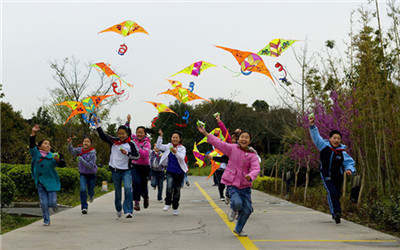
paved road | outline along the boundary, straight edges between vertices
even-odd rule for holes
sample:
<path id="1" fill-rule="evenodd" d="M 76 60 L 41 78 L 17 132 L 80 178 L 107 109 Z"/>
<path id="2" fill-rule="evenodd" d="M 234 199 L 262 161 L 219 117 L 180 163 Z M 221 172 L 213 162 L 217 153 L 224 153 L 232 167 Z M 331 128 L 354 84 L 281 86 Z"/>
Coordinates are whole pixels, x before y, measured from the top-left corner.
<path id="1" fill-rule="evenodd" d="M 156 249 L 332 249 L 400 249 L 400 239 L 344 220 L 339 225 L 335 224 L 329 215 L 300 206 L 288 202 L 257 191 L 253 191 L 253 201 L 254 211 L 244 228 L 249 237 L 236 237 L 232 232 L 234 224 L 227 221 L 226 216 L 229 207 L 219 200 L 217 188 L 212 186 L 212 180 L 207 180 L 203 177 L 190 177 L 191 186 L 182 188 L 180 212 L 179 216 L 173 216 L 171 210 L 167 212 L 162 211 L 163 204 L 156 201 L 156 192 L 150 189 L 150 207 L 134 213 L 133 219 L 116 219 L 113 201 L 115 193 L 110 193 L 98 198 L 91 204 L 87 215 L 80 214 L 80 206 L 51 215 L 51 227 L 43 227 L 41 221 L 2 235 L 2 249 L 6 250 L 27 249 L 103 249 L 107 250 Z"/>

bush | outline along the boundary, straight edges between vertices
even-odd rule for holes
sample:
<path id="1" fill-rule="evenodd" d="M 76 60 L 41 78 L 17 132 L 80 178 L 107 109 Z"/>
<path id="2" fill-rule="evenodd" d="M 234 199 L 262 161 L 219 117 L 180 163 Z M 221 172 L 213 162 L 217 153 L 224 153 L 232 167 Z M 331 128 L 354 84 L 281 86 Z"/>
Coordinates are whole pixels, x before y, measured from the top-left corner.
<path id="1" fill-rule="evenodd" d="M 391 231 L 400 232 L 400 194 L 392 195 L 381 200 L 377 200 L 377 201 L 371 204 L 370 214 L 370 218 L 376 222 L 376 223 L 383 224 L 384 228 Z"/>
<path id="2" fill-rule="evenodd" d="M 75 189 L 80 186 L 80 179 L 79 170 L 76 168 L 55 168 L 58 173 L 60 179 L 61 187 L 61 192 L 65 192 L 74 193 Z"/>
<path id="3" fill-rule="evenodd" d="M 37 192 L 36 186 L 31 174 L 30 164 L 25 164 L 27 165 L 13 165 L 11 169 L 8 171 L 8 175 L 12 180 L 15 184 L 16 188 L 16 191 L 15 195 L 18 196 L 26 197 L 30 197 L 36 194 Z"/>
<path id="4" fill-rule="evenodd" d="M 98 167 L 98 170 L 96 176 L 96 185 L 102 186 L 102 181 L 108 181 L 106 182 L 111 183 L 112 181 L 112 174 L 108 167 Z"/>
<path id="5" fill-rule="evenodd" d="M 10 177 L 7 174 L 3 173 L 1 175 L 1 207 L 5 206 L 3 205 L 8 205 L 14 200 L 15 190 L 16 187 L 14 183 Z"/>
<path id="6" fill-rule="evenodd" d="M 273 177 L 264 176 L 262 177 L 258 176 L 253 182 L 253 189 L 254 189 L 265 192 L 270 192 L 275 193 L 275 178 Z M 277 178 L 278 186 L 278 191 L 280 192 L 281 179 L 279 178 Z"/>
<path id="7" fill-rule="evenodd" d="M 6 173 L 7 175 L 9 171 L 15 166 L 17 165 L 13 164 L 1 163 L 1 173 Z"/>

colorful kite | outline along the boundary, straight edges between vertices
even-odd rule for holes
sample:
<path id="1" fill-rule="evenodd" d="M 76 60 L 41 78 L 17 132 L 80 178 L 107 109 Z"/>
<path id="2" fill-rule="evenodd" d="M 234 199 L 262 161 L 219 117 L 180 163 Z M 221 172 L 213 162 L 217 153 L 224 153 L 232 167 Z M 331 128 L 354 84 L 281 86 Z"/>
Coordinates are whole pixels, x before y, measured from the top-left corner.
<path id="1" fill-rule="evenodd" d="M 240 65 L 241 65 L 241 68 L 242 72 L 247 71 L 258 72 L 263 74 L 267 76 L 275 83 L 269 71 L 266 67 L 262 58 L 254 53 L 250 52 L 242 51 L 228 48 L 219 46 L 215 46 L 218 48 L 224 49 L 232 54 Z"/>
<path id="2" fill-rule="evenodd" d="M 284 76 L 283 78 L 279 78 L 279 80 L 283 81 L 281 82 L 286 82 L 287 84 L 287 80 L 286 76 L 287 78 L 287 73 L 285 69 L 283 67 L 278 61 L 275 65 L 276 68 L 278 68 L 278 71 L 281 72 L 283 71 L 285 75 Z"/>
<path id="3" fill-rule="evenodd" d="M 291 40 L 277 39 L 273 39 L 268 45 L 257 53 L 259 55 L 263 55 L 275 57 L 278 57 L 295 42 L 299 40 Z"/>
<path id="4" fill-rule="evenodd" d="M 170 76 L 171 77 L 172 77 L 178 74 L 183 73 L 195 76 L 199 76 L 201 72 L 211 67 L 215 67 L 216 65 L 203 61 L 199 61 L 194 63 L 180 71 Z"/>
<path id="5" fill-rule="evenodd" d="M 193 153 L 196 160 L 196 161 L 195 165 L 196 163 L 199 167 L 203 167 L 205 166 L 205 162 L 204 161 L 205 155 L 204 153 L 200 153 L 197 147 L 196 142 L 194 142 Z"/>
<path id="6" fill-rule="evenodd" d="M 121 23 L 113 26 L 109 28 L 99 32 L 100 33 L 107 32 L 111 31 L 120 34 L 125 37 L 131 35 L 132 33 L 141 32 L 149 35 L 145 29 L 136 23 L 128 20 Z"/>
<path id="7" fill-rule="evenodd" d="M 158 95 L 163 94 L 168 94 L 173 96 L 179 100 L 180 102 L 184 103 L 195 100 L 200 99 L 205 100 L 211 104 L 211 102 L 191 92 L 187 88 L 177 87 L 173 88 L 175 89 L 168 89 L 168 90 L 161 93 Z"/>
<path id="8" fill-rule="evenodd" d="M 178 81 L 172 80 L 167 79 L 170 83 L 172 87 L 175 87 L 173 88 L 178 87 L 182 87 L 182 83 Z"/>
<path id="9" fill-rule="evenodd" d="M 157 109 L 158 113 L 167 112 L 169 112 L 174 114 L 178 116 L 180 116 L 172 110 L 167 106 L 165 104 L 153 102 L 147 101 L 146 102 L 151 104 Z"/>
<path id="10" fill-rule="evenodd" d="M 65 101 L 56 105 L 56 106 L 61 105 L 67 106 L 67 107 L 71 109 L 71 113 L 67 120 L 65 121 L 64 126 L 68 121 L 69 119 L 78 114 L 83 114 L 87 113 L 94 114 L 95 110 L 104 99 L 114 95 L 104 95 L 102 96 L 92 96 L 85 98 L 82 102 L 72 101 Z M 84 118 L 86 121 L 86 116 Z"/>
<path id="11" fill-rule="evenodd" d="M 110 64 L 107 65 L 103 62 L 99 62 L 101 63 L 96 63 L 92 65 L 90 65 L 99 71 L 100 71 L 104 72 L 108 77 L 113 76 L 119 79 L 120 86 L 121 84 L 122 86 L 122 82 L 123 82 L 129 86 L 129 87 L 133 87 L 133 85 L 128 83 L 123 80 L 110 68 Z"/>

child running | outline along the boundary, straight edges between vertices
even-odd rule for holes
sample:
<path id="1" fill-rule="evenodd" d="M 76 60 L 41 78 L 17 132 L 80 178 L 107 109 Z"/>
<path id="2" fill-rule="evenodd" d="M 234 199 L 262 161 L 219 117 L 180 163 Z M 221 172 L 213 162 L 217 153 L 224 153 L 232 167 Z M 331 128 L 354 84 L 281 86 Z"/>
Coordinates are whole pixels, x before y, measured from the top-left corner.
<path id="1" fill-rule="evenodd" d="M 151 149 L 151 144 L 150 140 L 146 135 L 153 131 L 142 126 L 138 126 L 136 130 L 136 135 L 132 135 L 131 137 L 138 147 L 139 149 L 139 158 L 132 161 L 132 168 L 131 168 L 133 192 L 133 199 L 135 203 L 133 210 L 140 211 L 140 197 L 142 196 L 144 200 L 143 203 L 143 207 L 146 209 L 149 205 L 148 186 L 148 182 L 150 171 L 149 157 Z M 126 124 L 128 127 L 132 116 L 128 115 Z"/>
<path id="2" fill-rule="evenodd" d="M 162 144 L 163 140 L 163 133 L 161 129 L 159 129 L 159 136 L 157 140 L 157 148 L 158 148 L 165 153 L 161 156 L 160 165 L 167 166 L 166 170 L 167 186 L 165 202 L 164 211 L 168 211 L 172 205 L 173 211 L 173 215 L 177 215 L 180 213 L 178 211 L 180 196 L 181 185 L 184 179 L 184 174 L 189 170 L 185 161 L 186 155 L 186 148 L 181 144 L 182 140 L 182 135 L 178 132 L 173 132 L 171 136 L 171 143 L 166 144 Z"/>
<path id="3" fill-rule="evenodd" d="M 157 198 L 158 202 L 162 203 L 163 202 L 162 197 L 163 183 L 165 179 L 165 167 L 160 164 L 162 153 L 156 146 L 154 143 L 154 147 L 150 155 L 150 159 L 151 177 L 151 185 L 154 189 L 158 188 Z"/>
<path id="4" fill-rule="evenodd" d="M 40 141 L 36 147 L 35 143 L 36 135 L 40 128 L 37 124 L 31 130 L 29 150 L 32 157 L 31 168 L 31 172 L 37 188 L 42 211 L 42 215 L 44 220 L 43 226 L 50 226 L 50 216 L 49 207 L 52 207 L 54 211 L 57 211 L 57 191 L 59 191 L 61 186 L 58 174 L 55 169 L 55 166 L 64 167 L 66 162 L 62 162 L 57 154 L 50 152 L 51 148 L 50 141 L 45 139 Z"/>
<path id="5" fill-rule="evenodd" d="M 338 225 L 341 221 L 341 207 L 340 200 L 343 183 L 343 176 L 344 172 L 348 175 L 354 175 L 356 171 L 354 160 L 345 152 L 346 146 L 342 144 L 342 136 L 340 132 L 336 130 L 332 130 L 329 135 L 329 140 L 324 140 L 320 135 L 318 129 L 314 124 L 315 122 L 315 116 L 310 116 L 309 119 L 310 132 L 312 140 L 320 152 L 320 174 L 324 185 L 327 191 L 327 198 L 332 218 Z"/>
<path id="6" fill-rule="evenodd" d="M 92 203 L 94 198 L 94 190 L 96 183 L 96 175 L 97 171 L 96 160 L 96 150 L 92 146 L 92 139 L 89 137 L 84 137 L 82 147 L 73 148 L 72 143 L 72 139 L 71 137 L 67 139 L 68 147 L 68 151 L 73 155 L 77 157 L 78 167 L 80 175 L 80 192 L 81 210 L 82 214 L 87 214 L 88 210 L 87 196 L 89 195 L 89 202 Z"/>
<path id="7" fill-rule="evenodd" d="M 139 157 L 139 151 L 135 143 L 131 139 L 130 135 L 131 135 L 130 129 L 124 125 L 119 126 L 117 132 L 119 137 L 113 137 L 105 134 L 99 124 L 98 119 L 94 117 L 96 128 L 100 138 L 111 146 L 111 153 L 109 162 L 109 166 L 112 172 L 112 177 L 115 190 L 115 206 L 117 213 L 117 217 L 121 219 L 122 215 L 121 211 L 123 208 L 126 218 L 132 218 L 133 209 L 132 186 L 132 176 L 130 170 L 132 160 L 137 160 Z M 122 190 L 122 180 L 124 184 L 124 202 L 121 208 Z"/>
<path id="8" fill-rule="evenodd" d="M 231 208 L 228 214 L 228 220 L 232 222 L 238 214 L 238 219 L 235 228 L 233 232 L 239 236 L 247 236 L 243 229 L 250 215 L 253 211 L 251 199 L 251 189 L 252 183 L 257 177 L 260 171 L 260 165 L 256 153 L 250 151 L 249 147 L 252 137 L 250 132 L 246 131 L 241 132 L 238 139 L 238 144 L 232 144 L 222 141 L 213 135 L 208 133 L 203 126 L 199 126 L 198 129 L 203 135 L 207 136 L 207 141 L 213 146 L 229 157 L 229 161 L 223 174 L 221 182 L 228 186 Z"/>

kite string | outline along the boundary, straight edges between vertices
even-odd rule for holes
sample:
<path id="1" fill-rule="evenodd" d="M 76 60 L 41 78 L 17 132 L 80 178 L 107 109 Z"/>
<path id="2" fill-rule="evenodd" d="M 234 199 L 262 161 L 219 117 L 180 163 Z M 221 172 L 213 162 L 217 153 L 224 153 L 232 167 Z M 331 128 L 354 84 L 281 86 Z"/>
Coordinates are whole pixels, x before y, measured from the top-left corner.
<path id="1" fill-rule="evenodd" d="M 206 114 L 203 118 L 202 120 L 204 120 L 211 112 L 212 111 L 217 107 L 218 103 L 218 102 L 214 105 L 212 105 L 212 107 L 208 113 L 206 113 Z M 230 98 L 227 100 L 231 101 L 234 97 L 235 98 L 238 92 L 235 90 L 236 91 L 232 92 Z"/>

